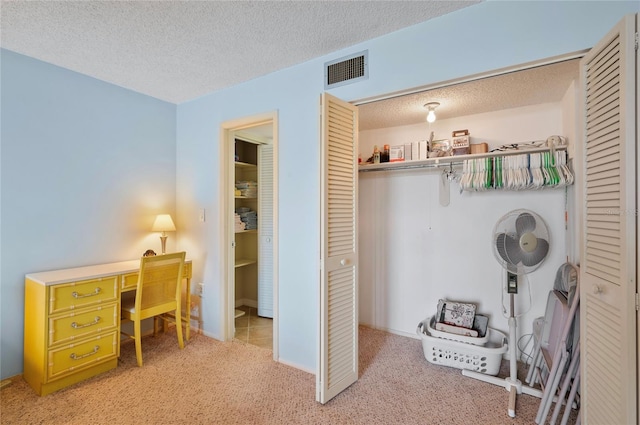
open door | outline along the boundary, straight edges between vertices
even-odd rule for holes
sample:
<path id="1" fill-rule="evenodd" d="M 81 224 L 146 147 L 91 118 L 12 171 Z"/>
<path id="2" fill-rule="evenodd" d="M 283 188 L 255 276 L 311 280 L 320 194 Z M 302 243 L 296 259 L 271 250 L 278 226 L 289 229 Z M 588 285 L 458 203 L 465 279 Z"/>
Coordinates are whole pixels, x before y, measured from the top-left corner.
<path id="1" fill-rule="evenodd" d="M 235 319 L 244 313 L 236 310 L 236 303 L 241 302 L 246 306 L 259 308 L 257 314 L 273 318 L 272 339 L 273 359 L 279 361 L 278 268 L 278 129 L 278 116 L 276 111 L 222 122 L 220 129 L 220 156 L 225 159 L 220 162 L 220 191 L 221 195 L 220 220 L 221 235 L 220 242 L 221 261 L 220 270 L 221 290 L 220 297 L 221 303 L 220 320 L 223 325 L 225 342 L 235 337 Z M 248 207 L 258 212 L 258 229 L 246 229 L 236 228 L 235 207 Z M 257 195 L 236 193 L 236 180 L 258 181 Z M 237 295 L 238 283 L 244 293 Z"/>
<path id="2" fill-rule="evenodd" d="M 637 273 L 637 192 L 638 186 L 636 165 L 637 121 L 637 60 L 635 46 L 636 16 L 628 16 L 622 21 L 583 58 L 581 65 L 584 114 L 582 145 L 584 177 L 582 184 L 583 204 L 581 270 L 581 417 L 583 423 L 604 424 L 628 424 L 637 423 Z"/>
<path id="3" fill-rule="evenodd" d="M 321 98 L 321 264 L 320 313 L 320 334 L 316 394 L 317 402 L 326 403 L 358 379 L 358 326 L 357 295 L 358 287 L 357 200 L 357 153 L 358 119 L 356 107 L 325 93 Z"/>
<path id="4" fill-rule="evenodd" d="M 258 227 L 259 236 L 258 241 L 258 316 L 272 318 L 274 314 L 274 290 L 273 286 L 274 264 L 274 248 L 273 244 L 274 230 L 274 213 L 275 209 L 274 190 L 274 150 L 272 144 L 260 144 L 258 148 L 258 163 L 260 164 L 258 176 L 258 210 L 260 223 Z"/>

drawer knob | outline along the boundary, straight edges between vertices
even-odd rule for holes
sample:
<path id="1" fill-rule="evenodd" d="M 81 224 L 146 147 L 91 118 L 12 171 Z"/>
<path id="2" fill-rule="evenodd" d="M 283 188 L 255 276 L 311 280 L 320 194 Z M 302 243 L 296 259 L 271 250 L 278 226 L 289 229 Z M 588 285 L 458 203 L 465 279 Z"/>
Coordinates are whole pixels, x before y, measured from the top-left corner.
<path id="1" fill-rule="evenodd" d="M 74 329 L 79 329 L 91 326 L 98 324 L 101 319 L 100 316 L 96 316 L 93 322 L 91 322 L 84 324 L 79 324 L 75 322 L 73 322 L 71 323 L 71 327 Z"/>
<path id="2" fill-rule="evenodd" d="M 75 360 L 79 360 L 95 354 L 98 352 L 99 348 L 99 347 L 97 344 L 91 352 L 80 355 L 76 355 L 75 353 L 71 353 L 70 356 L 71 359 Z"/>
<path id="3" fill-rule="evenodd" d="M 100 287 L 96 287 L 94 291 L 94 292 L 86 294 L 79 294 L 78 292 L 74 291 L 72 294 L 73 297 L 77 299 L 89 297 L 94 296 L 100 294 L 101 290 L 101 288 Z"/>

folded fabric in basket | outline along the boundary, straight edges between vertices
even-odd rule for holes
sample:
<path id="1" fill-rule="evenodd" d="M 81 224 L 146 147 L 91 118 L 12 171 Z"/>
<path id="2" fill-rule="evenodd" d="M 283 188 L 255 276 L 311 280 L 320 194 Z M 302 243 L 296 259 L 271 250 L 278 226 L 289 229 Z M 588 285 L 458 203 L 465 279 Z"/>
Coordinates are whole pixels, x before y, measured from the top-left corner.
<path id="1" fill-rule="evenodd" d="M 478 337 L 478 330 L 470 329 L 449 324 L 441 322 L 437 322 L 435 325 L 436 330 L 442 331 L 458 335 L 466 336 L 471 337 Z"/>
<path id="2" fill-rule="evenodd" d="M 440 299 L 438 303 L 438 307 L 436 317 L 436 322 L 444 323 L 469 329 L 473 328 L 474 319 L 476 310 L 476 305 L 474 304 L 449 301 Z"/>

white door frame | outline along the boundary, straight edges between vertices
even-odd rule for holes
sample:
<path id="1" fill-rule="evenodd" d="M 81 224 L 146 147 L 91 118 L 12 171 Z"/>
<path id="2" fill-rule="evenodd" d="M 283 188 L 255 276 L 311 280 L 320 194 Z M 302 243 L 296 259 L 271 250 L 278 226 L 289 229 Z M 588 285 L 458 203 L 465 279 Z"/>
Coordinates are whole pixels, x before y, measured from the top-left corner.
<path id="1" fill-rule="evenodd" d="M 220 220 L 221 236 L 219 248 L 221 256 L 220 269 L 221 292 L 220 296 L 222 301 L 221 320 L 224 342 L 233 339 L 234 333 L 235 289 L 232 285 L 235 272 L 234 258 L 230 254 L 233 240 L 235 241 L 232 209 L 234 205 L 234 194 L 233 187 L 235 175 L 235 133 L 242 130 L 247 131 L 256 126 L 267 124 L 272 124 L 273 167 L 274 171 L 273 182 L 274 209 L 273 214 L 273 281 L 273 358 L 277 361 L 279 357 L 279 344 L 278 271 L 278 137 L 278 118 L 277 111 L 240 118 L 223 122 L 220 128 L 220 174 L 220 191 L 221 209 Z"/>

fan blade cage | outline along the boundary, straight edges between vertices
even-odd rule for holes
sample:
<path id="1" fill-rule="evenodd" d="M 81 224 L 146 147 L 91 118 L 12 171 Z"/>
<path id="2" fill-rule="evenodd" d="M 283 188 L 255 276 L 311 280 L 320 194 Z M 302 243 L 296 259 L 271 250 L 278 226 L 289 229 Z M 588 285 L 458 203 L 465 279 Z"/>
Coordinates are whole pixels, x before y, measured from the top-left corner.
<path id="1" fill-rule="evenodd" d="M 528 212 L 523 212 L 518 215 L 515 221 L 516 231 L 518 235 L 521 235 L 528 232 L 533 232 L 536 228 L 536 220 L 532 214 Z"/>
<path id="2" fill-rule="evenodd" d="M 541 238 L 537 238 L 537 244 L 536 249 L 532 252 L 523 252 L 522 261 L 523 265 L 527 267 L 534 267 L 541 263 L 545 258 L 547 254 L 549 249 L 549 245 L 547 240 Z"/>
<path id="3" fill-rule="evenodd" d="M 494 231 L 494 254 L 499 263 L 508 271 L 515 274 L 529 273 L 537 268 L 545 259 L 550 249 L 549 236 L 546 224 L 539 215 L 531 211 L 525 210 L 515 210 L 508 213 L 497 222 Z"/>
<path id="4" fill-rule="evenodd" d="M 512 273 L 517 273 L 517 264 L 521 262 L 520 252 L 516 234 L 499 233 L 496 237 L 496 240 L 494 245 L 499 255 L 498 259 L 504 268 L 508 270 Z"/>

